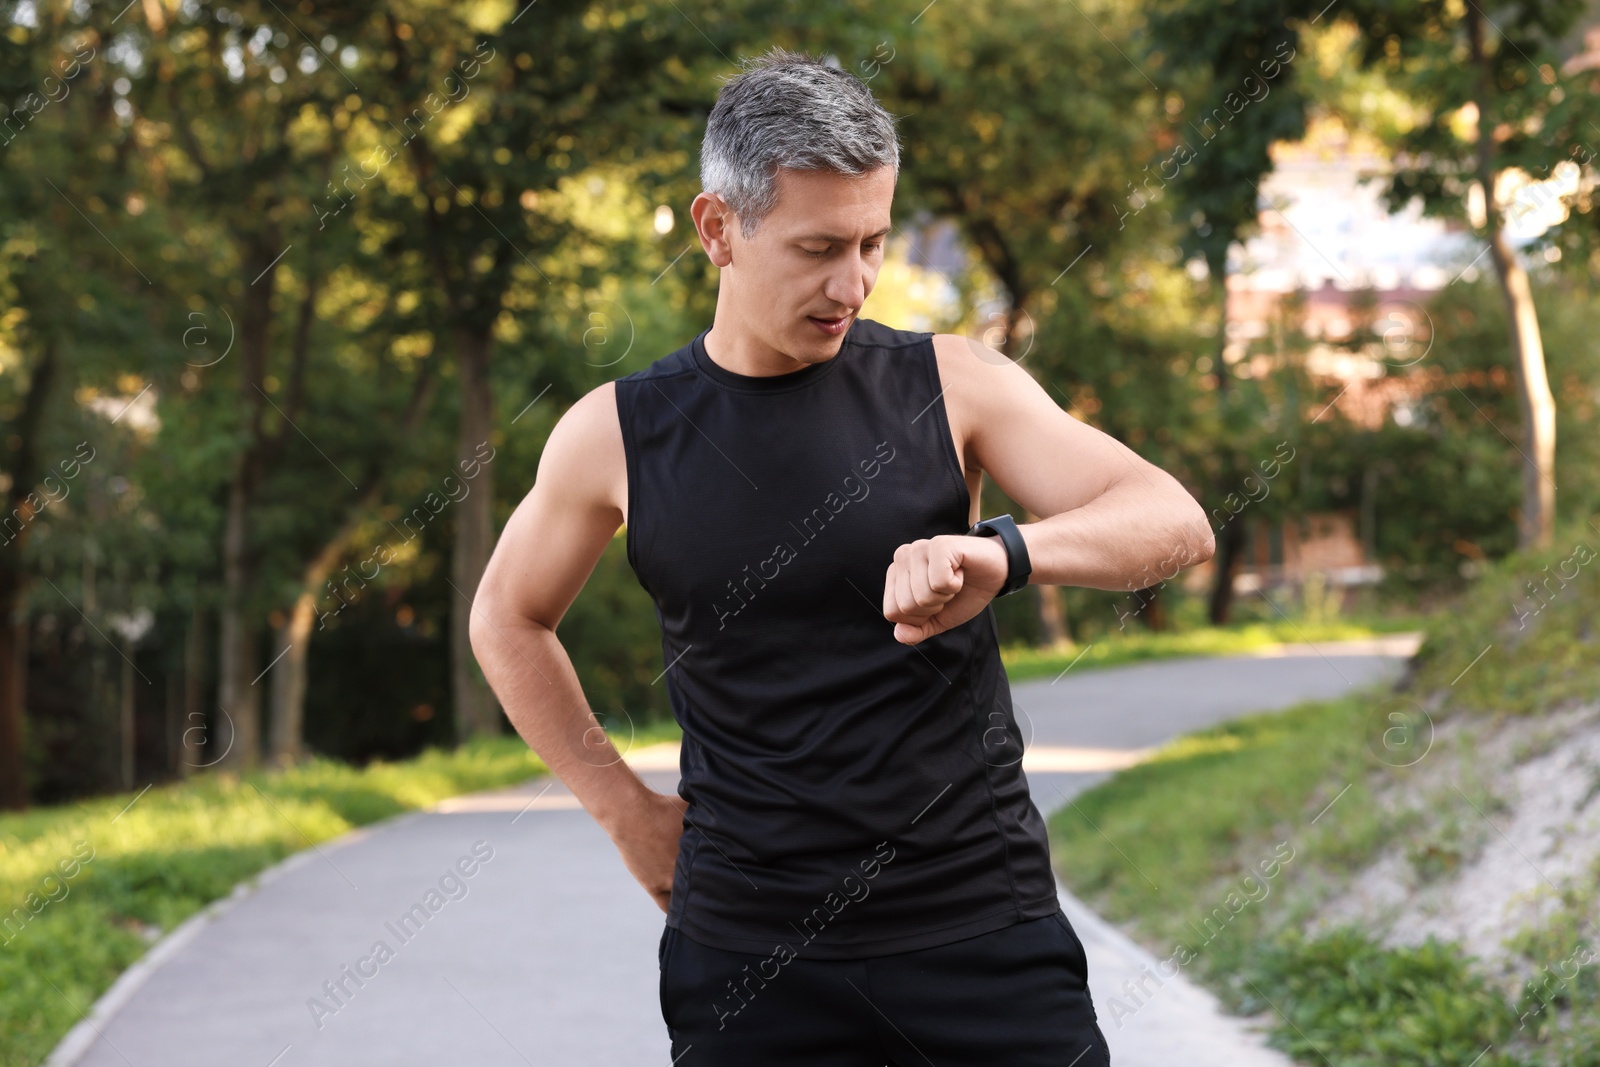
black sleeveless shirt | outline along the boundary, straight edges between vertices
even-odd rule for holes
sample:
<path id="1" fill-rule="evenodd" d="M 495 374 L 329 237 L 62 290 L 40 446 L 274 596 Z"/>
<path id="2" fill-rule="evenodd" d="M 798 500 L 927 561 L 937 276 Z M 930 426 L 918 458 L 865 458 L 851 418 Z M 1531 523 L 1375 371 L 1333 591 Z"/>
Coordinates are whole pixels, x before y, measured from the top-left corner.
<path id="1" fill-rule="evenodd" d="M 910 333 L 858 318 L 833 359 L 769 378 L 736 374 L 711 362 L 699 337 L 614 385 L 628 468 L 627 559 L 658 609 L 669 703 L 683 730 L 679 793 L 688 803 L 666 923 L 702 944 L 734 951 L 823 959 L 862 958 L 940 945 L 1054 913 L 1058 907 L 1045 827 L 1021 771 L 1022 743 L 1000 659 L 993 610 L 913 647 L 897 643 L 882 610 L 885 574 L 900 544 L 967 530 L 970 504 L 944 407 L 931 333 Z"/>

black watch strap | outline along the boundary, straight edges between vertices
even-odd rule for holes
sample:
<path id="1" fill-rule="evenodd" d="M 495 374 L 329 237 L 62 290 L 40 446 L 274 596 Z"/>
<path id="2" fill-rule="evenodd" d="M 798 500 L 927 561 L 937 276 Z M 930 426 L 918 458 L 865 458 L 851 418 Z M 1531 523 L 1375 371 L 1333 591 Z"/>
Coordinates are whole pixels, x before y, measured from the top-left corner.
<path id="1" fill-rule="evenodd" d="M 996 596 L 1004 596 L 1014 592 L 1025 586 L 1031 573 L 1031 564 L 1026 545 L 1015 522 L 1008 513 L 976 523 L 968 532 L 969 535 L 998 537 L 1006 551 L 1008 562 L 1008 577 Z"/>

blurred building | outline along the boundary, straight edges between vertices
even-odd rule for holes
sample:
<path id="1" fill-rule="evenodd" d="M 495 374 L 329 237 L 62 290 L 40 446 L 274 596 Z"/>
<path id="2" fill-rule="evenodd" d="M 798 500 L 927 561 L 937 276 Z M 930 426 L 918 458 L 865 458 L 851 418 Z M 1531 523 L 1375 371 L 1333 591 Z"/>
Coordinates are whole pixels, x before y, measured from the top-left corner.
<path id="1" fill-rule="evenodd" d="M 1482 247 L 1461 225 L 1422 216 L 1419 206 L 1392 213 L 1381 200 L 1387 159 L 1354 147 L 1340 129 L 1322 128 L 1302 142 L 1274 150 L 1275 169 L 1261 184 L 1259 232 L 1231 250 L 1227 279 L 1227 334 L 1222 357 L 1241 378 L 1267 374 L 1283 359 L 1289 332 L 1303 349 L 1304 368 L 1330 402 L 1309 417 L 1322 418 L 1330 409 L 1357 425 L 1376 430 L 1389 421 L 1410 426 L 1421 396 L 1440 384 L 1425 360 L 1433 334 L 1425 304 L 1436 292 L 1460 280 L 1472 281 L 1486 265 L 1476 259 Z M 1315 572 L 1333 587 L 1378 581 L 1383 572 L 1373 561 L 1370 513 L 1365 498 L 1361 507 L 1269 522 L 1243 515 L 1248 541 L 1235 588 L 1240 594 L 1281 585 L 1300 585 Z M 1198 588 L 1210 579 L 1207 572 L 1192 578 Z"/>

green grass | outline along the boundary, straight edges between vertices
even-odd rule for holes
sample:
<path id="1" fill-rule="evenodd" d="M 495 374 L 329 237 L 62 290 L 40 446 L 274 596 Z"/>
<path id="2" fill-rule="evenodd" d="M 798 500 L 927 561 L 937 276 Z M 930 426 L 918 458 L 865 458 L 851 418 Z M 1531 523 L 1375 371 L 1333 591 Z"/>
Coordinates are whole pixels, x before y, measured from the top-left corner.
<path id="1" fill-rule="evenodd" d="M 1600 697 L 1600 556 L 1574 569 L 1574 543 L 1584 543 L 1584 526 L 1548 551 L 1515 557 L 1494 566 L 1461 603 L 1431 619 L 1412 676 L 1404 690 L 1299 705 L 1277 714 L 1253 715 L 1178 739 L 1141 764 L 1091 789 L 1050 818 L 1052 847 L 1063 882 L 1157 953 L 1217 992 L 1231 1009 L 1274 1017 L 1273 1043 L 1305 1063 L 1341 1067 L 1556 1064 L 1595 1067 L 1600 1037 L 1600 965 L 1585 966 L 1572 981 L 1508 993 L 1480 973 L 1467 947 L 1434 942 L 1407 948 L 1386 948 L 1360 930 L 1340 929 L 1311 939 L 1298 933 L 1303 919 L 1390 844 L 1401 846 L 1420 876 L 1444 878 L 1469 859 L 1483 833 L 1476 822 L 1453 824 L 1450 813 L 1422 792 L 1410 762 L 1424 751 L 1430 728 L 1459 715 L 1470 729 L 1498 715 L 1535 715 Z M 1592 933 L 1600 908 L 1595 891 L 1569 891 L 1548 923 L 1521 936 L 1523 959 L 1547 962 L 1568 958 Z M 1490 785 L 1471 774 L 1470 745 L 1459 782 L 1480 809 L 1496 809 Z M 1109 1022 L 1136 1006 L 1112 999 L 1099 1010 Z M 1553 575 L 1542 601 L 1531 600 L 1528 580 Z M 1380 804 L 1380 792 L 1410 803 Z"/>
<path id="2" fill-rule="evenodd" d="M 1009 678 L 1014 682 L 1058 675 L 1069 668 L 1075 671 L 1160 659 L 1241 654 L 1287 643 L 1337 641 L 1375 636 L 1380 634 L 1421 630 L 1424 620 L 1419 617 L 1312 623 L 1304 620 L 1277 620 L 1158 633 L 1136 631 L 1056 649 L 1013 646 L 1001 651 Z"/>
<path id="3" fill-rule="evenodd" d="M 1374 706 L 1368 697 L 1354 696 L 1335 701 L 1304 703 L 1282 712 L 1247 716 L 1173 741 L 1148 760 L 1086 792 L 1051 817 L 1052 847 L 1065 881 L 1115 922 L 1135 922 L 1147 942 L 1170 949 L 1180 943 L 1193 947 L 1206 918 L 1247 875 L 1264 878 L 1261 865 L 1277 856 L 1277 845 L 1286 842 L 1293 855 L 1282 868 L 1295 871 L 1310 849 L 1337 863 L 1349 852 L 1365 853 L 1380 827 L 1370 819 L 1374 801 L 1363 779 L 1375 759 L 1365 743 Z M 1282 871 L 1265 882 L 1268 895 L 1282 882 Z M 1336 822 L 1345 833 L 1330 835 L 1327 828 Z"/>
<path id="4" fill-rule="evenodd" d="M 1427 640 L 1419 651 L 1418 690 L 1449 691 L 1451 707 L 1514 714 L 1533 714 L 1600 697 L 1600 534 L 1581 523 L 1557 536 L 1552 549 L 1509 558 L 1496 564 L 1455 611 L 1441 613 L 1429 623 Z"/>
<path id="5" fill-rule="evenodd" d="M 0 932 L 0 1066 L 22 1067 L 40 1062 L 103 991 L 150 947 L 144 931 L 165 932 L 257 873 L 309 845 L 453 795 L 521 782 L 546 771 L 521 738 L 511 736 L 471 743 L 451 753 L 433 749 L 414 759 L 357 768 L 318 758 L 286 772 L 230 776 L 206 773 L 184 782 L 0 817 L 0 921 L 19 907 L 32 917 Z"/>
<path id="6" fill-rule="evenodd" d="M 1386 776 L 1403 782 L 1413 772 L 1382 763 L 1372 737 L 1397 698 L 1357 696 L 1242 719 L 1176 740 L 1147 762 L 1115 776 L 1051 817 L 1052 847 L 1063 882 L 1113 920 L 1124 924 L 1160 958 L 1212 988 L 1234 1011 L 1275 1013 L 1272 1043 L 1305 1063 L 1344 1067 L 1466 1065 L 1505 1067 L 1534 1062 L 1504 1051 L 1505 1042 L 1520 1035 L 1518 1017 L 1530 1013 L 1473 971 L 1468 954 L 1453 944 L 1387 949 L 1355 929 L 1307 939 L 1295 932 L 1312 884 L 1323 894 L 1409 828 L 1407 821 L 1384 817 L 1373 790 Z M 1114 997 L 1098 1010 L 1112 1021 L 1139 1005 Z"/>
<path id="7" fill-rule="evenodd" d="M 1417 947 L 1384 949 L 1357 929 L 1342 929 L 1313 941 L 1289 935 L 1269 947 L 1257 960 L 1253 984 L 1277 990 L 1272 1000 L 1283 1005 L 1285 1024 L 1279 1026 L 1274 1044 L 1304 1063 L 1330 1063 L 1346 1067 L 1434 1067 L 1438 1065 L 1509 1067 L 1527 1062 L 1503 1046 L 1517 1031 L 1518 1012 L 1488 981 L 1473 972 L 1469 957 L 1456 945 L 1431 939 Z M 1271 1010 L 1264 997 L 1260 1009 Z"/>

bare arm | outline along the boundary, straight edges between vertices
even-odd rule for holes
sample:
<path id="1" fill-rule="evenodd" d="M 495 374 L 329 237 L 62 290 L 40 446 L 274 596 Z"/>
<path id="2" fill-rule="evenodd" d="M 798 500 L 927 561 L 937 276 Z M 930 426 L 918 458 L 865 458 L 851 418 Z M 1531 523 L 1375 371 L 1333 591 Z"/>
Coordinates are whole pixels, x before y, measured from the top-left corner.
<path id="1" fill-rule="evenodd" d="M 1178 481 L 1110 436 L 1076 419 L 1058 406 L 1027 371 L 989 349 L 980 355 L 970 340 L 954 335 L 935 335 L 934 344 L 955 444 L 967 470 L 987 471 L 1010 497 L 1043 520 L 1019 525 L 1032 565 L 1030 584 L 1075 585 L 1114 591 L 1148 587 L 1213 556 L 1214 538 L 1203 509 Z M 912 644 L 973 618 L 989 602 L 1006 577 L 1006 554 L 996 539 L 945 535 L 901 546 L 886 576 L 885 617 L 896 623 L 895 638 Z"/>
<path id="2" fill-rule="evenodd" d="M 1138 589 L 1172 576 L 1178 567 L 1198 564 L 1214 553 L 1213 533 L 1202 507 L 1177 480 L 1106 433 L 1076 419 L 1058 405 L 1027 370 L 989 350 L 980 356 L 966 338 L 941 334 L 935 340 L 953 426 L 958 446 L 1016 502 L 1043 519 L 1020 527 L 1032 562 L 1031 584 L 1083 586 L 1109 590 Z"/>
<path id="3" fill-rule="evenodd" d="M 510 518 L 490 560 L 472 607 L 470 633 L 474 654 L 517 731 L 617 844 L 629 869 L 665 911 L 668 902 L 684 804 L 680 798 L 655 792 L 623 761 L 592 715 L 570 659 L 554 632 L 625 516 L 626 470 L 613 386 L 608 383 L 583 397 L 558 421 L 542 454 L 534 486 Z"/>

